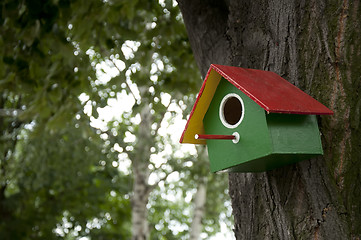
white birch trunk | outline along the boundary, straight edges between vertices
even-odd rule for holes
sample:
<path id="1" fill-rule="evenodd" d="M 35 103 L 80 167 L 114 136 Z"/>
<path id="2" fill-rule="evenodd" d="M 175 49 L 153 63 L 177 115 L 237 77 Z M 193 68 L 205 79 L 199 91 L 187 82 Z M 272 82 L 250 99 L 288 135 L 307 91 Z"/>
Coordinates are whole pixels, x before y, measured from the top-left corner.
<path id="1" fill-rule="evenodd" d="M 132 240 L 139 240 L 148 239 L 149 233 L 147 217 L 148 215 L 147 207 L 148 199 L 147 185 L 144 183 L 147 181 L 147 177 L 139 173 L 139 169 L 135 169 L 139 174 L 134 174 L 134 193 L 132 201 L 133 205 L 132 206 Z"/>
<path id="2" fill-rule="evenodd" d="M 134 194 L 133 192 L 132 205 L 132 240 L 143 240 L 148 239 L 149 233 L 148 223 L 147 218 L 148 214 L 146 206 L 148 202 L 148 195 L 149 197 L 148 189 L 148 185 L 147 185 L 149 174 L 143 174 L 144 169 L 142 169 L 141 165 L 136 165 L 138 166 L 133 166 L 134 181 L 133 188 Z"/>
<path id="3" fill-rule="evenodd" d="M 139 130 L 137 138 L 137 143 L 135 149 L 135 153 L 132 162 L 133 171 L 134 179 L 133 187 L 132 206 L 132 240 L 144 240 L 149 238 L 149 230 L 147 217 L 148 215 L 147 206 L 150 189 L 148 182 L 150 173 L 148 167 L 150 156 L 150 145 L 152 140 L 151 131 L 152 118 L 149 105 L 145 104 L 141 112 L 141 122 L 139 126 Z"/>
<path id="4" fill-rule="evenodd" d="M 207 179 L 206 177 L 202 177 L 199 182 L 198 188 L 196 193 L 194 197 L 194 213 L 191 226 L 190 236 L 190 240 L 196 240 L 200 239 L 200 235 L 202 231 L 202 219 L 204 215 L 205 211 L 206 193 L 207 183 Z"/>

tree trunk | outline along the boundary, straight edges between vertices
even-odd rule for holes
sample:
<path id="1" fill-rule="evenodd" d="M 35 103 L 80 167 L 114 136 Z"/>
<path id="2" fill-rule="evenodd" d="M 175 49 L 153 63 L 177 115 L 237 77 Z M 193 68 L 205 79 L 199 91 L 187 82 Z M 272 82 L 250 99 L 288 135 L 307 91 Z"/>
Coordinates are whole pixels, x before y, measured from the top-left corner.
<path id="1" fill-rule="evenodd" d="M 307 1 L 285 0 L 273 1 L 251 0 L 247 1 L 227 0 L 222 1 L 178 0 L 198 66 L 204 76 L 211 63 L 215 63 L 267 70 L 277 73 L 309 94 L 334 111 L 335 115 L 318 117 L 324 150 L 324 156 L 263 173 L 229 173 L 229 191 L 232 202 L 235 225 L 234 232 L 237 239 L 361 239 L 361 160 L 360 120 L 361 100 L 359 93 L 361 89 L 361 37 L 361 8 L 360 1 Z"/>
<path id="2" fill-rule="evenodd" d="M 200 233 L 201 235 L 203 225 L 202 224 L 202 219 L 204 215 L 205 211 L 206 192 L 207 188 L 207 179 L 206 177 L 202 177 L 198 182 L 197 192 L 196 193 L 194 197 L 194 210 L 191 227 L 190 232 L 190 240 L 196 240 L 200 239 Z"/>
<path id="3" fill-rule="evenodd" d="M 133 171 L 134 181 L 133 185 L 132 208 L 132 240 L 144 240 L 149 238 L 148 218 L 147 220 L 148 213 L 146 206 L 148 202 L 149 193 L 148 190 L 148 184 L 147 184 L 149 176 L 143 168 L 144 165 L 140 164 L 133 164 Z M 149 166 L 144 166 L 147 167 Z"/>
<path id="4" fill-rule="evenodd" d="M 132 240 L 142 240 L 149 239 L 148 215 L 147 206 L 150 191 L 150 187 L 148 183 L 150 173 L 148 168 L 150 156 L 150 144 L 153 140 L 151 134 L 152 115 L 151 117 L 149 104 L 145 103 L 140 113 L 141 121 L 137 135 L 136 154 L 133 155 L 132 160 L 132 165 L 134 180 L 133 186 L 132 207 Z"/>

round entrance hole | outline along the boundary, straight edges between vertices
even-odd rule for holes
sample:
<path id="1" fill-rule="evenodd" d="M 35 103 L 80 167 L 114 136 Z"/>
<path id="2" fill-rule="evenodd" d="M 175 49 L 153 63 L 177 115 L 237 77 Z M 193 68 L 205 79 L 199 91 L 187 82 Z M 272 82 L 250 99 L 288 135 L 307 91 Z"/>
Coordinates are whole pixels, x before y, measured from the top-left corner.
<path id="1" fill-rule="evenodd" d="M 240 96 L 234 93 L 230 93 L 225 96 L 222 100 L 220 106 L 219 114 L 223 125 L 228 128 L 234 128 L 236 127 L 242 122 L 244 114 L 244 105 L 242 100 Z"/>

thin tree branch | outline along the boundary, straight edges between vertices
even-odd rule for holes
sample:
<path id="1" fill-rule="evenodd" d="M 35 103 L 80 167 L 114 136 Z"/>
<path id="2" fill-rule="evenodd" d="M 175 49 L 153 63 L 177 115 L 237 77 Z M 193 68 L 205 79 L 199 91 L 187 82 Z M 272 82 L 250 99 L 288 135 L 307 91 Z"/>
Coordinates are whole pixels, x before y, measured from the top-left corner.
<path id="1" fill-rule="evenodd" d="M 160 120 L 158 126 L 157 124 L 157 128 L 155 130 L 155 135 L 158 135 L 158 132 L 160 128 L 161 124 L 164 119 L 165 115 L 168 111 L 170 105 L 172 101 L 172 100 L 171 98 L 167 106 L 166 107 L 165 111 L 163 112 Z"/>
<path id="2" fill-rule="evenodd" d="M 138 99 L 128 83 L 127 83 L 126 79 L 124 82 L 129 90 L 131 94 L 136 102 L 139 100 L 140 100 L 142 99 Z M 115 68 L 119 71 L 119 73 L 123 71 L 121 70 L 120 69 L 116 64 L 113 59 L 110 59 L 110 60 Z"/>

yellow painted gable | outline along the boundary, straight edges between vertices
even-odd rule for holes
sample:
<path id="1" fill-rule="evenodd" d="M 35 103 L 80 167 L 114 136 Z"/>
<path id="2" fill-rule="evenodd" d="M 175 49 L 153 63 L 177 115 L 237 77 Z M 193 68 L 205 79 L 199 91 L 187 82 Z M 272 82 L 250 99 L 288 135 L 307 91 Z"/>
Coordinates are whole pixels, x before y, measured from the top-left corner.
<path id="1" fill-rule="evenodd" d="M 195 134 L 204 134 L 203 119 L 208 109 L 221 78 L 221 75 L 211 68 L 207 75 L 206 79 L 197 98 L 195 105 L 194 105 L 188 121 L 180 141 L 181 143 L 202 144 L 206 144 L 206 140 L 202 139 L 195 139 Z"/>

